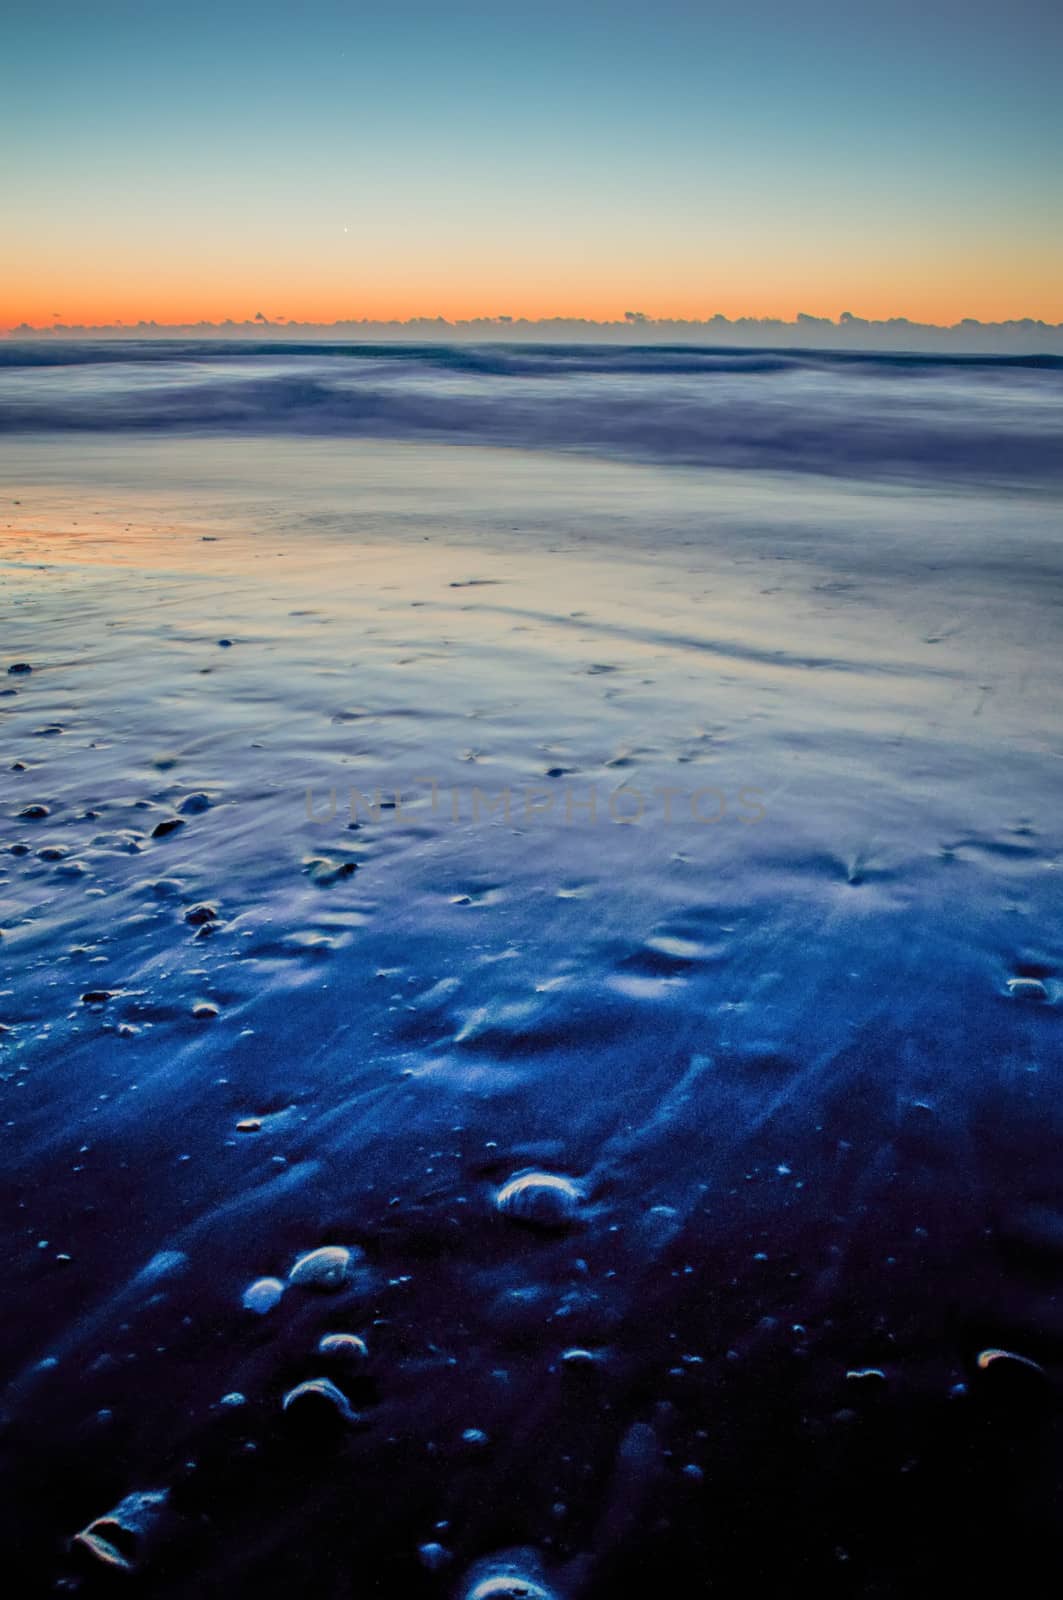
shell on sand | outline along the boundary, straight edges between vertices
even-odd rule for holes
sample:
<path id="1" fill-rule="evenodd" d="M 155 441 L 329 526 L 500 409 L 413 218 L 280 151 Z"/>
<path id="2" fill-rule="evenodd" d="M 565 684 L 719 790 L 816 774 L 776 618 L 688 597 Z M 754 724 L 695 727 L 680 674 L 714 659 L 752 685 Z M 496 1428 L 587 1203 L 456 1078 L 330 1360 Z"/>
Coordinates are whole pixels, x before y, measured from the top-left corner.
<path id="1" fill-rule="evenodd" d="M 346 1422 L 356 1422 L 357 1418 L 346 1396 L 329 1378 L 318 1378 L 303 1382 L 284 1395 L 282 1410 L 307 1418 L 316 1417 L 326 1418 L 332 1414 Z"/>
<path id="2" fill-rule="evenodd" d="M 285 1286 L 279 1279 L 267 1277 L 256 1280 L 249 1285 L 242 1296 L 242 1303 L 245 1308 L 260 1315 L 267 1313 L 279 1302 L 285 1291 Z"/>
<path id="3" fill-rule="evenodd" d="M 289 1281 L 294 1285 L 310 1288 L 323 1292 L 337 1292 L 348 1281 L 358 1254 L 349 1247 L 332 1245 L 318 1248 L 299 1257 L 290 1270 Z"/>
<path id="4" fill-rule="evenodd" d="M 346 1333 L 333 1333 L 322 1336 L 317 1347 L 319 1355 L 354 1365 L 364 1362 L 368 1357 L 368 1348 L 364 1339 L 357 1335 Z"/>
<path id="5" fill-rule="evenodd" d="M 980 1372 L 990 1372 L 1027 1373 L 1032 1377 L 1045 1378 L 1045 1369 L 1032 1359 L 1013 1352 L 998 1348 L 986 1348 L 978 1354 L 976 1364 Z"/>
<path id="6" fill-rule="evenodd" d="M 128 1495 L 110 1512 L 94 1520 L 74 1537 L 73 1543 L 87 1552 L 104 1565 L 126 1571 L 134 1571 L 139 1558 L 142 1539 L 154 1528 L 166 1505 L 168 1490 L 134 1492 Z"/>
<path id="7" fill-rule="evenodd" d="M 557 1600 L 556 1591 L 545 1583 L 538 1574 L 540 1565 L 533 1552 L 528 1552 L 528 1562 L 518 1558 L 521 1553 L 514 1552 L 515 1558 L 496 1557 L 480 1563 L 474 1568 L 460 1592 L 461 1600 Z"/>
<path id="8" fill-rule="evenodd" d="M 554 1600 L 554 1594 L 536 1581 L 522 1577 L 518 1574 L 498 1574 L 479 1580 L 462 1600 Z"/>
<path id="9" fill-rule="evenodd" d="M 584 1196 L 582 1188 L 574 1180 L 562 1175 L 533 1170 L 513 1176 L 496 1194 L 495 1205 L 500 1213 L 526 1225 L 544 1229 L 562 1229 L 575 1223 Z"/>
<path id="10" fill-rule="evenodd" d="M 1046 986 L 1040 979 L 1033 977 L 1016 977 L 1008 980 L 1007 987 L 1010 996 L 1015 999 L 1035 1002 L 1045 1002 L 1048 998 L 1048 990 Z"/>

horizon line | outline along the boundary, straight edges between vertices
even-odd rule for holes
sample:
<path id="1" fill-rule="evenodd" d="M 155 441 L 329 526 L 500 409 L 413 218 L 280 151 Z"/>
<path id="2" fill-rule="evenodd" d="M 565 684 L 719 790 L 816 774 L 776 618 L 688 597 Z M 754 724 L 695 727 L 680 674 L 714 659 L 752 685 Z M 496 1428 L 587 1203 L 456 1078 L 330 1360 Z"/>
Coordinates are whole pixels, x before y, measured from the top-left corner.
<path id="1" fill-rule="evenodd" d="M 837 320 L 798 312 L 791 323 L 783 317 L 727 317 L 721 312 L 705 318 L 653 317 L 645 312 L 624 312 L 623 318 L 558 317 L 509 317 L 500 314 L 477 317 L 343 317 L 331 322 L 307 322 L 259 313 L 240 322 L 228 317 L 218 322 L 162 323 L 140 317 L 138 322 L 61 323 L 38 327 L 26 322 L 0 330 L 0 338 L 10 342 L 111 341 L 157 341 L 195 339 L 240 342 L 258 338 L 280 342 L 431 342 L 601 342 L 605 344 L 715 344 L 726 347 L 841 350 L 914 354 L 992 355 L 1033 357 L 1063 355 L 1063 323 L 1050 323 L 1036 317 L 1014 317 L 1004 322 L 984 322 L 973 316 L 951 323 L 914 322 L 908 317 L 870 318 L 843 311 Z"/>
<path id="2" fill-rule="evenodd" d="M 0 329 L 3 334 L 101 333 L 116 330 L 184 331 L 188 329 L 234 329 L 258 331 L 266 327 L 277 329 L 334 329 L 352 327 L 381 327 L 408 328 L 428 325 L 458 328 L 485 326 L 537 328 L 561 324 L 629 331 L 646 326 L 690 328 L 763 326 L 793 329 L 819 327 L 835 329 L 907 327 L 946 334 L 968 328 L 994 329 L 1035 327 L 1054 332 L 1063 331 L 1063 323 L 1025 316 L 987 320 L 966 316 L 951 322 L 926 322 L 900 315 L 870 319 L 845 310 L 836 319 L 798 311 L 792 319 L 778 316 L 745 314 L 731 318 L 719 312 L 705 317 L 683 317 L 628 311 L 621 316 L 597 318 L 561 313 L 531 318 L 498 313 L 452 318 L 424 313 L 404 317 L 341 317 L 328 321 L 303 320 L 277 315 L 271 318 L 260 312 L 245 318 L 201 319 L 167 323 L 145 318 L 128 321 L 118 318 L 111 322 L 32 324 L 25 320 Z"/>
<path id="3" fill-rule="evenodd" d="M 603 319 L 560 315 L 536 318 L 487 315 L 450 320 L 440 315 L 385 319 L 364 317 L 315 322 L 257 314 L 251 319 L 163 323 L 151 319 L 103 324 L 20 324 L 0 330 L 0 337 L 9 342 L 129 341 L 273 339 L 277 342 L 351 340 L 370 342 L 465 341 L 507 342 L 698 343 L 751 348 L 770 347 L 926 354 L 942 353 L 1036 357 L 1063 355 L 1063 324 L 1025 317 L 989 322 L 967 316 L 951 324 L 921 323 L 903 316 L 875 320 L 844 311 L 837 320 L 799 312 L 794 318 L 713 315 L 704 319 L 661 317 L 630 311 L 621 318 Z"/>

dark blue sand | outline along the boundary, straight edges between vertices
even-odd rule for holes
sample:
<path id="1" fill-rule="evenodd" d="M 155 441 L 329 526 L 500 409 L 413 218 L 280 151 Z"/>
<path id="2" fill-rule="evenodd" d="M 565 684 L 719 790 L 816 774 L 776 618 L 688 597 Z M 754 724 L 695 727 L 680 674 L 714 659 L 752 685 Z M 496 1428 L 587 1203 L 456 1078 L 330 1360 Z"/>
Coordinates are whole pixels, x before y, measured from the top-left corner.
<path id="1" fill-rule="evenodd" d="M 617 376 L 576 351 L 498 372 L 379 354 L 392 393 L 460 419 L 472 385 L 508 385 L 497 406 L 522 443 L 580 444 L 579 455 L 424 442 L 173 431 L 190 364 L 108 363 L 4 376 L 0 403 L 65 431 L 8 438 L 0 462 L 3 602 L 0 803 L 4 1503 L 18 1592 L 192 1596 L 759 1596 L 810 1584 L 827 1596 L 920 1595 L 1015 1578 L 1027 1561 L 1060 1559 L 1063 1178 L 1059 505 L 1046 439 L 1061 417 L 1059 373 L 1050 366 L 763 363 L 751 375 L 694 363 Z M 875 459 L 765 456 L 758 472 L 598 458 L 599 439 L 559 437 L 570 388 L 606 431 L 619 393 L 667 438 L 667 397 L 706 418 L 740 380 L 792 441 L 829 403 Z M 285 361 L 204 354 L 197 384 L 253 397 Z M 86 409 L 103 381 L 152 432 L 102 431 Z"/>

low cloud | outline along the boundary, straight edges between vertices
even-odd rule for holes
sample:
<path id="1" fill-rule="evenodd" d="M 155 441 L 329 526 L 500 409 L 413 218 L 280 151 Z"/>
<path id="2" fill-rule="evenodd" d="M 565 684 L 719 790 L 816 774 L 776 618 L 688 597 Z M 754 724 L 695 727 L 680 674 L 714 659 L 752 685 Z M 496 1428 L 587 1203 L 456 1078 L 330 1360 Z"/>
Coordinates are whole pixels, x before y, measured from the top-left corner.
<path id="1" fill-rule="evenodd" d="M 703 320 L 657 318 L 648 313 L 630 311 L 617 321 L 562 317 L 538 319 L 487 316 L 454 321 L 439 317 L 416 317 L 404 320 L 343 319 L 328 323 L 270 321 L 261 311 L 251 320 L 164 325 L 151 321 L 105 325 L 62 324 L 39 327 L 24 323 L 8 331 L 8 339 L 74 340 L 89 339 L 262 339 L 265 327 L 276 342 L 337 341 L 479 343 L 501 340 L 507 343 L 559 343 L 685 345 L 733 348 L 808 349 L 956 354 L 1063 354 L 1063 325 L 1027 318 L 985 323 L 969 317 L 947 326 L 914 322 L 902 316 L 874 321 L 845 310 L 837 321 L 799 312 L 794 321 L 768 318 L 713 316 Z"/>

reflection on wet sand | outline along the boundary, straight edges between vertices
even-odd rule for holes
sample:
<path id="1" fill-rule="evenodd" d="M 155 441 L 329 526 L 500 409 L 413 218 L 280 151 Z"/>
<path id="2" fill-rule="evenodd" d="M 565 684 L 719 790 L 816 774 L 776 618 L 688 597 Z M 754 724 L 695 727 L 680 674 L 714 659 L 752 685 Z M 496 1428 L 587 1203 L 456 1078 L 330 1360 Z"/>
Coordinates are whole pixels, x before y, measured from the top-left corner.
<path id="1" fill-rule="evenodd" d="M 1056 1059 L 1060 1015 L 1058 685 L 1044 670 L 1059 614 L 1043 578 L 1052 512 L 1043 502 L 754 479 L 429 446 L 174 441 L 65 455 L 27 446 L 0 517 L 5 535 L 0 1039 L 5 1141 L 6 1451 L 32 1592 L 128 1569 L 155 1595 L 272 1593 L 594 1597 L 674 1585 L 695 1569 L 723 1595 L 777 1586 L 797 1569 L 829 1594 L 885 1594 L 993 1566 L 1000 1523 L 1044 1549 L 1059 1457 L 1054 1380 L 1063 1332 L 1054 1292 L 1063 1253 Z M 963 1551 L 939 1529 L 963 1509 Z M 757 826 L 744 825 L 740 793 L 759 796 Z"/>

